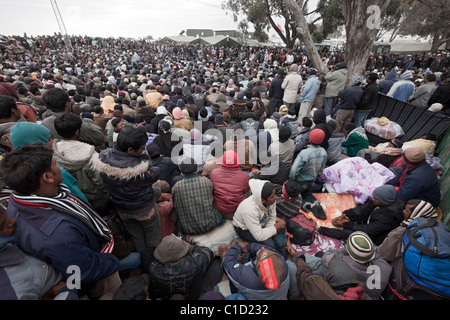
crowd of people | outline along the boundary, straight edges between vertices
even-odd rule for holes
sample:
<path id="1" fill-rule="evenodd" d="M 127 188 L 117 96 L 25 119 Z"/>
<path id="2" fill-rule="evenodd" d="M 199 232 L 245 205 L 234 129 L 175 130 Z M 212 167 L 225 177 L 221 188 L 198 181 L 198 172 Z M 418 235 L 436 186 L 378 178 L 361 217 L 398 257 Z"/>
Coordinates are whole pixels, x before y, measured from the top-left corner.
<path id="1" fill-rule="evenodd" d="M 441 219 L 441 192 L 433 156 L 438 144 L 432 133 L 411 141 L 402 141 L 400 137 L 373 146 L 364 127 L 380 93 L 440 114 L 450 113 L 449 55 L 445 53 L 413 55 L 371 54 L 365 75 L 350 75 L 352 85 L 346 86 L 348 73 L 342 52 L 320 52 L 331 72 L 319 75 L 302 48 L 216 48 L 209 46 L 107 38 L 69 37 L 73 50 L 69 50 L 61 35 L 39 37 L 0 36 L 0 150 L 1 156 L 0 259 L 1 299 L 116 300 L 176 299 L 181 300 L 291 300 L 299 299 L 376 300 L 386 298 L 385 290 L 401 255 L 401 241 L 406 227 L 414 218 Z M 390 178 L 376 186 L 370 198 L 332 220 L 333 228 L 313 223 L 305 241 L 289 225 L 304 212 L 326 221 L 327 212 L 313 194 L 323 192 L 324 170 L 349 160 L 377 163 L 390 173 Z M 368 285 L 374 265 L 379 269 L 379 286 Z M 318 242 L 333 244 L 328 249 L 319 249 Z M 424 297 L 437 297 L 424 289 Z M 315 246 L 315 252 L 303 248 Z"/>

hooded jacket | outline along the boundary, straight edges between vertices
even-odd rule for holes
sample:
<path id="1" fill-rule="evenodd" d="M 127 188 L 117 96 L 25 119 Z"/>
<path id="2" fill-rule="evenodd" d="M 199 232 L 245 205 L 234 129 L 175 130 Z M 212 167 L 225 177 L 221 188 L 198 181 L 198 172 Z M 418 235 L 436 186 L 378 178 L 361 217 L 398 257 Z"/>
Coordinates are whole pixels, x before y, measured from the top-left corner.
<path id="1" fill-rule="evenodd" d="M 155 199 L 152 184 L 158 180 L 160 173 L 160 169 L 152 166 L 147 155 L 131 155 L 114 148 L 109 148 L 94 156 L 92 162 L 92 168 L 100 172 L 102 178 L 105 186 L 109 193 L 110 198 L 113 204 L 117 206 L 122 212 L 126 213 L 147 212 L 155 204 Z"/>
<path id="2" fill-rule="evenodd" d="M 282 89 L 284 89 L 284 92 L 283 101 L 287 103 L 295 103 L 297 98 L 297 95 L 303 84 L 303 80 L 301 76 L 296 72 L 290 72 L 286 77 L 283 82 L 282 85 Z"/>
<path id="3" fill-rule="evenodd" d="M 383 94 L 387 95 L 394 83 L 398 82 L 397 73 L 395 70 L 391 70 L 386 76 L 384 80 L 379 82 L 378 87 L 379 85 L 379 92 Z"/>
<path id="4" fill-rule="evenodd" d="M 263 205 L 261 195 L 264 184 L 268 182 L 266 180 L 250 179 L 249 184 L 252 195 L 240 203 L 233 217 L 233 225 L 243 230 L 249 230 L 254 238 L 259 242 L 265 241 L 277 234 L 277 229 L 275 228 L 276 216 L 276 202 L 268 207 Z"/>
<path id="5" fill-rule="evenodd" d="M 388 96 L 400 101 L 407 102 L 413 97 L 415 89 L 415 86 L 413 82 L 409 80 L 412 76 L 412 75 L 411 71 L 406 71 L 399 77 L 399 81 L 392 85 L 392 86 L 387 95 Z"/>
<path id="6" fill-rule="evenodd" d="M 238 245 L 230 247 L 222 263 L 222 265 L 230 280 L 236 287 L 239 293 L 245 296 L 249 300 L 287 300 L 287 296 L 290 281 L 288 267 L 284 258 L 280 254 L 276 252 L 284 267 L 281 285 L 279 289 L 267 289 L 261 282 L 256 268 L 255 261 L 251 260 L 244 264 L 240 263 L 237 259 L 242 252 L 242 247 Z M 257 243 L 248 243 L 247 249 L 251 256 L 256 254 L 263 246 Z M 273 251 L 272 247 L 268 249 Z"/>
<path id="7" fill-rule="evenodd" d="M 93 158 L 97 153 L 95 150 L 94 146 L 81 142 L 73 140 L 58 140 L 54 140 L 53 146 L 54 156 L 55 160 L 59 166 L 67 170 L 73 177 L 77 179 L 77 185 L 89 201 L 93 201 L 97 194 L 106 194 L 107 190 L 104 186 L 100 173 L 91 167 Z"/>
<path id="8" fill-rule="evenodd" d="M 316 129 L 320 129 L 324 131 L 325 133 L 325 137 L 321 145 L 320 146 L 327 150 L 329 145 L 328 142 L 329 139 L 333 133 L 331 126 L 327 124 L 326 115 L 325 111 L 322 108 L 321 110 L 317 110 L 314 114 L 313 119 L 313 121 L 315 125 L 311 130 Z"/>

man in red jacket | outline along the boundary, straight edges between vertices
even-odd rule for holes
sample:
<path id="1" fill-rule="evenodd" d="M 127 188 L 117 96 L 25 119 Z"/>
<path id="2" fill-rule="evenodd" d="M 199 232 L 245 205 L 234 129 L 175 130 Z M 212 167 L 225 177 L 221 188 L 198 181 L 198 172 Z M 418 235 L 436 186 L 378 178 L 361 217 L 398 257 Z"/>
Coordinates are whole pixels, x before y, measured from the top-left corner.
<path id="1" fill-rule="evenodd" d="M 210 178 L 214 188 L 214 204 L 221 213 L 224 219 L 232 220 L 235 212 L 238 206 L 245 198 L 246 193 L 249 191 L 249 174 L 243 171 L 239 167 L 238 157 L 237 153 L 232 150 L 227 150 L 222 157 L 221 167 L 214 169 L 211 173 Z"/>

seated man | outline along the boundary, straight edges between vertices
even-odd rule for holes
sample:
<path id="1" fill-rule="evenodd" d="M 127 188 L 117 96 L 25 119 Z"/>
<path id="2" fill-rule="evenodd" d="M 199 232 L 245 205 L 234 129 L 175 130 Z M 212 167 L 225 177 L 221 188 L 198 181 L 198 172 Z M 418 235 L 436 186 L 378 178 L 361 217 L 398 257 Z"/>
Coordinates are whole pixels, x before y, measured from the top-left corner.
<path id="1" fill-rule="evenodd" d="M 0 292 L 0 300 L 48 300 L 52 299 L 59 300 L 78 300 L 76 290 L 68 290 L 68 289 L 61 273 L 56 270 L 53 266 L 24 252 L 18 247 L 10 242 L 16 237 L 16 219 L 6 216 L 6 209 L 0 204 L 0 260 L 2 261 L 0 267 L 0 283 L 2 283 L 2 289 Z"/>
<path id="2" fill-rule="evenodd" d="M 333 225 L 339 228 L 343 228 L 342 230 L 333 228 L 322 227 L 318 227 L 318 233 L 341 240 L 345 240 L 349 235 L 355 231 L 362 231 L 368 234 L 376 245 L 380 245 L 391 231 L 398 227 L 403 220 L 404 216 L 403 217 L 404 202 L 396 197 L 396 192 L 394 187 L 390 185 L 384 185 L 377 188 L 373 191 L 373 199 L 367 200 L 364 204 L 348 210 L 344 211 L 342 216 L 333 219 Z"/>
<path id="3" fill-rule="evenodd" d="M 275 186 L 271 183 L 265 180 L 251 179 L 249 183 L 252 195 L 241 202 L 237 209 L 233 218 L 233 224 L 238 235 L 245 241 L 252 242 L 256 242 L 273 248 L 279 252 L 285 257 L 286 255 L 286 249 L 284 241 L 279 233 L 285 228 L 285 220 L 277 220 L 276 215 L 276 206 L 277 196 L 275 192 Z"/>
<path id="4" fill-rule="evenodd" d="M 406 202 L 411 199 L 417 199 L 426 201 L 430 203 L 435 207 L 439 207 L 441 196 L 439 181 L 435 172 L 426 161 L 426 153 L 420 148 L 415 147 L 406 149 L 403 155 L 404 167 L 398 169 L 396 177 L 395 177 L 386 183 L 398 187 L 397 197 Z"/>
<path id="5" fill-rule="evenodd" d="M 227 251 L 221 250 L 224 255 L 222 263 L 223 267 L 229 278 L 232 285 L 232 293 L 239 293 L 245 296 L 249 300 L 287 300 L 287 296 L 290 282 L 288 267 L 284 258 L 277 252 L 260 244 L 254 243 L 241 242 L 230 247 Z M 246 263 L 243 256 L 240 257 L 242 252 L 249 253 L 249 257 L 252 263 Z"/>
<path id="6" fill-rule="evenodd" d="M 235 212 L 239 204 L 245 199 L 246 195 L 250 188 L 249 185 L 249 175 L 239 168 L 238 156 L 236 152 L 229 150 L 223 154 L 220 168 L 212 170 L 210 178 L 214 188 L 214 204 L 222 214 L 223 218 L 230 220 L 232 220 Z"/>
<path id="7" fill-rule="evenodd" d="M 363 285 L 365 293 L 373 300 L 378 300 L 387 285 L 392 269 L 390 265 L 380 256 L 375 251 L 374 244 L 368 235 L 360 231 L 356 231 L 349 236 L 345 247 L 326 251 L 322 257 L 322 264 L 317 270 L 313 271 L 314 274 L 326 277 L 330 262 L 334 255 L 340 256 L 348 265 L 352 269 L 356 272 L 356 280 Z"/>
<path id="8" fill-rule="evenodd" d="M 7 185 L 14 190 L 9 202 L 7 210 L 8 217 L 17 219 L 17 236 L 13 241 L 27 253 L 47 262 L 53 265 L 66 279 L 73 275 L 72 266 L 78 266 L 79 272 L 81 289 L 89 295 L 91 299 L 96 299 L 107 293 L 102 288 L 108 287 L 113 292 L 120 286 L 121 281 L 118 275 L 119 260 L 112 254 L 114 243 L 110 230 L 104 220 L 85 201 L 73 194 L 63 185 L 61 172 L 54 159 L 52 150 L 39 143 L 22 146 L 6 155 L 0 166 L 2 177 Z"/>
<path id="9" fill-rule="evenodd" d="M 77 179 L 77 185 L 81 191 L 86 197 L 90 204 L 100 212 L 99 204 L 103 203 L 108 197 L 107 191 L 103 183 L 100 173 L 91 168 L 92 160 L 94 156 L 98 156 L 94 146 L 77 140 L 81 134 L 82 124 L 82 118 L 70 112 L 70 114 L 65 114 L 57 115 L 54 122 L 55 129 L 62 139 L 54 139 L 52 146 L 57 164 L 68 171 L 71 175 Z"/>
<path id="10" fill-rule="evenodd" d="M 174 218 L 180 232 L 185 235 L 197 235 L 206 233 L 212 230 L 220 224 L 222 220 L 221 214 L 214 204 L 213 183 L 207 178 L 201 175 L 196 174 L 198 169 L 197 165 L 193 159 L 188 157 L 182 157 L 179 164 L 180 170 L 183 175 L 183 179 L 177 181 L 172 188 L 172 196 L 175 210 L 174 214 Z"/>
<path id="11" fill-rule="evenodd" d="M 346 155 L 350 157 L 354 157 L 358 155 L 358 152 L 362 151 L 362 156 L 364 156 L 364 152 L 363 149 L 369 148 L 369 141 L 365 131 L 363 127 L 356 127 L 355 123 L 350 123 L 344 128 L 347 134 L 347 138 L 343 142 L 341 146 Z"/>

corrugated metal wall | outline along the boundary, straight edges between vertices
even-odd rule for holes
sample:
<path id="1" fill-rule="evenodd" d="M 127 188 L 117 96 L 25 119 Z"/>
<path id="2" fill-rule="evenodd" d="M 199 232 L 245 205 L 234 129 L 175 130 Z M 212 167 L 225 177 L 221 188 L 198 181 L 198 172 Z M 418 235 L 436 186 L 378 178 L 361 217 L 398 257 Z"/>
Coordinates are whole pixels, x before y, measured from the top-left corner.
<path id="1" fill-rule="evenodd" d="M 446 132 L 437 150 L 437 156 L 441 159 L 443 167 L 446 169 L 445 174 L 441 177 L 440 181 L 440 185 L 442 194 L 442 199 L 439 207 L 442 211 L 443 216 L 442 219 L 443 223 L 450 227 L 450 173 L 450 126 L 446 131 Z"/>

